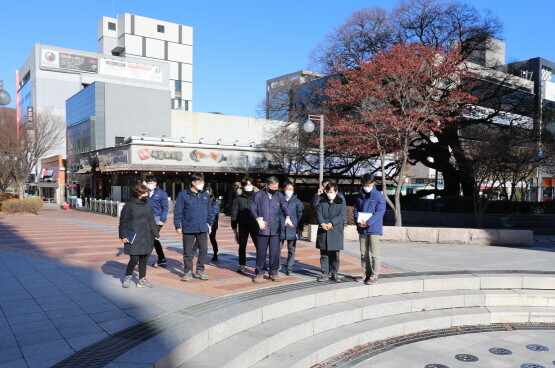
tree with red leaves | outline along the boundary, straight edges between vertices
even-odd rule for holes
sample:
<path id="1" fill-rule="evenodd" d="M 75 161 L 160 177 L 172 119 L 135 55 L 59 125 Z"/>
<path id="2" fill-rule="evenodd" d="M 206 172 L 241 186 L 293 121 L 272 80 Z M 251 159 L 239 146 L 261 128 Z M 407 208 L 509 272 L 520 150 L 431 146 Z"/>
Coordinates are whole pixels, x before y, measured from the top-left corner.
<path id="1" fill-rule="evenodd" d="M 399 44 L 386 51 L 375 54 L 356 68 L 342 70 L 339 78 L 330 81 L 325 91 L 327 98 L 326 103 L 331 110 L 326 119 L 329 123 L 327 127 L 326 147 L 332 151 L 348 153 L 360 157 L 368 158 L 377 156 L 381 159 L 383 188 L 386 188 L 385 162 L 388 158 L 397 168 L 396 187 L 393 201 L 386 195 L 387 202 L 395 212 L 395 226 L 402 226 L 400 196 L 410 148 L 413 143 L 423 134 L 431 136 L 449 124 L 458 120 L 464 106 L 476 102 L 474 97 L 463 89 L 462 81 L 468 81 L 472 73 L 461 60 L 460 50 L 433 47 L 416 44 Z"/>

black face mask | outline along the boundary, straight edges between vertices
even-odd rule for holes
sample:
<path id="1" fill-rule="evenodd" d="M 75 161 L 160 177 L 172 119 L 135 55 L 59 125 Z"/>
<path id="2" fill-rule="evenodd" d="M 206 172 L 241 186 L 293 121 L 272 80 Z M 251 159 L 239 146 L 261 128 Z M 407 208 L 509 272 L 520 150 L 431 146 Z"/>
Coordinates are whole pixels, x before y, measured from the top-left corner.
<path id="1" fill-rule="evenodd" d="M 273 194 L 277 192 L 277 189 L 267 189 L 270 194 Z"/>
<path id="2" fill-rule="evenodd" d="M 254 191 L 243 191 L 243 194 L 248 197 L 252 196 L 254 193 Z"/>

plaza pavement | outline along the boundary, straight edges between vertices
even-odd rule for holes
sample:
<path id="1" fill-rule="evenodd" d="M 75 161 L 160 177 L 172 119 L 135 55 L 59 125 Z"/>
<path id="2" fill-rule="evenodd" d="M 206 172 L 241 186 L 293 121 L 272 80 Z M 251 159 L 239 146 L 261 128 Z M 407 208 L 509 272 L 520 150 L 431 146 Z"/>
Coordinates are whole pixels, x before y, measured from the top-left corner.
<path id="1" fill-rule="evenodd" d="M 179 280 L 183 273 L 182 266 L 181 239 L 170 224 L 161 233 L 169 265 L 165 268 L 149 268 L 147 276 L 156 287 L 149 290 L 135 288 L 121 289 L 121 279 L 128 259 L 122 252 L 122 246 L 117 237 L 117 219 L 83 212 L 46 209 L 38 216 L 0 217 L 0 328 L 0 367 L 48 367 L 81 349 L 118 331 L 162 314 L 179 310 L 218 297 L 276 286 L 269 281 L 258 284 L 252 283 L 253 269 L 249 266 L 249 274 L 245 276 L 235 272 L 237 265 L 236 245 L 227 217 L 221 216 L 218 237 L 220 245 L 220 260 L 207 266 L 210 281 L 193 280 L 184 284 Z M 466 269 L 555 269 L 555 243 L 552 237 L 538 237 L 533 248 L 397 244 L 386 244 L 382 248 L 384 272 Z M 299 242 L 297 251 L 298 273 L 284 278 L 278 285 L 303 282 L 314 279 L 318 272 L 319 256 L 312 243 Z M 349 242 L 341 259 L 341 273 L 359 274 L 358 244 Z M 250 243 L 248 264 L 253 265 L 254 247 Z"/>

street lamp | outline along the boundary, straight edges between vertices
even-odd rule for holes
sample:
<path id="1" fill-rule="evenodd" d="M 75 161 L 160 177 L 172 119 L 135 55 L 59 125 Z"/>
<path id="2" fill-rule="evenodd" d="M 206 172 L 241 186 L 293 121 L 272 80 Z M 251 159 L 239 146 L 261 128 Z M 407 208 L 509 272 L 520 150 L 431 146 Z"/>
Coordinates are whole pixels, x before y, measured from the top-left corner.
<path id="1" fill-rule="evenodd" d="M 0 106 L 4 106 L 9 104 L 11 101 L 11 97 L 9 93 L 4 89 L 4 81 L 2 80 L 0 80 Z"/>
<path id="2" fill-rule="evenodd" d="M 307 120 L 303 126 L 303 130 L 308 133 L 314 132 L 315 126 L 313 121 L 319 121 L 320 125 L 320 135 L 319 158 L 319 181 L 318 185 L 322 185 L 321 184 L 323 180 L 324 162 L 324 115 L 309 115 Z"/>

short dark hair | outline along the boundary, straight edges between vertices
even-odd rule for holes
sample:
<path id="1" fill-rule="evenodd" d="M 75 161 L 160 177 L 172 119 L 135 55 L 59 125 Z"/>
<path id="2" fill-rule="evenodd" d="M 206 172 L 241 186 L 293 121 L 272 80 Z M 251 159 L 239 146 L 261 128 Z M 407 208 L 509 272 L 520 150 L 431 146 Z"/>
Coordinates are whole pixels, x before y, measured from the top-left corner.
<path id="1" fill-rule="evenodd" d="M 325 188 L 326 192 L 333 188 L 337 192 L 339 192 L 337 183 L 333 182 L 330 181 Z"/>
<path id="2" fill-rule="evenodd" d="M 295 188 L 295 184 L 292 181 L 288 180 L 283 183 L 283 188 L 285 188 L 290 185 L 291 186 L 294 188 Z"/>
<path id="3" fill-rule="evenodd" d="M 205 179 L 203 174 L 195 172 L 196 173 L 191 174 L 190 180 L 191 182 L 200 180 L 204 181 Z"/>
<path id="4" fill-rule="evenodd" d="M 361 177 L 361 183 L 362 185 L 366 184 L 370 184 L 374 183 L 375 179 L 373 174 L 367 173 Z"/>
<path id="5" fill-rule="evenodd" d="M 142 195 L 149 192 L 149 190 L 147 186 L 143 184 L 136 184 L 132 189 L 131 193 L 133 197 L 138 198 Z"/>
<path id="6" fill-rule="evenodd" d="M 332 181 L 328 178 L 324 178 L 321 183 L 322 187 L 324 184 L 325 183 L 329 183 Z"/>
<path id="7" fill-rule="evenodd" d="M 266 179 L 266 184 L 279 184 L 279 180 L 278 178 L 274 176 L 271 176 Z"/>
<path id="8" fill-rule="evenodd" d="M 146 175 L 145 182 L 149 183 L 147 182 L 157 182 L 157 178 L 153 175 L 148 175 L 147 177 Z"/>
<path id="9" fill-rule="evenodd" d="M 252 182 L 250 183 L 253 184 L 253 179 L 247 175 L 243 177 L 240 183 L 241 183 L 242 188 L 243 187 L 249 184 L 248 183 L 248 182 Z"/>

